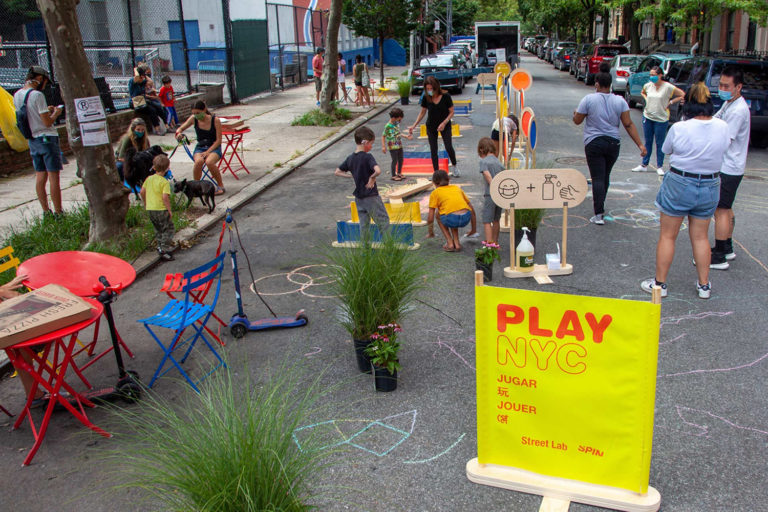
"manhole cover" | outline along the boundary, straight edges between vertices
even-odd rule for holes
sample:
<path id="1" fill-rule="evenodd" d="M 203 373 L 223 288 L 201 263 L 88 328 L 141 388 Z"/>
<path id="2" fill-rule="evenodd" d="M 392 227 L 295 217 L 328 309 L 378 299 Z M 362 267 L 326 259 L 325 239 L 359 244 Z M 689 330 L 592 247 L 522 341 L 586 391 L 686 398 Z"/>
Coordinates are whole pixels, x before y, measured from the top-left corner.
<path id="1" fill-rule="evenodd" d="M 573 157 L 564 157 L 556 158 L 554 162 L 565 165 L 586 165 L 587 163 L 585 157 L 571 156 Z"/>

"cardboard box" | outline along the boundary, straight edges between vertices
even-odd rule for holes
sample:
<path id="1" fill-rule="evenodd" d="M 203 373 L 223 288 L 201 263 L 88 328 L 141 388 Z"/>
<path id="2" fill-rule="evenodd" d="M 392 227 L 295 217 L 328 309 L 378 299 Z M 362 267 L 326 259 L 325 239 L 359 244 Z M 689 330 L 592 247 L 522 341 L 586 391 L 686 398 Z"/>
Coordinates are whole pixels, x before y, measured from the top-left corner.
<path id="1" fill-rule="evenodd" d="M 29 293 L 0 302 L 0 349 L 28 340 L 87 319 L 91 316 L 91 305 L 65 288 L 54 284 L 49 284 Z"/>

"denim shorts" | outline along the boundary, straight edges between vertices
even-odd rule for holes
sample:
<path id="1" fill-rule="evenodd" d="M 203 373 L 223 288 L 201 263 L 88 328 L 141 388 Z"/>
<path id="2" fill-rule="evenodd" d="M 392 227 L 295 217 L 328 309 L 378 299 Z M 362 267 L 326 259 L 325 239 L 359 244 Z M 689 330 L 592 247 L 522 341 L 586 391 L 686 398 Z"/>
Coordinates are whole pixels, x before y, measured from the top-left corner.
<path id="1" fill-rule="evenodd" d="M 661 212 L 671 217 L 682 217 L 689 216 L 701 219 L 710 219 L 713 215 L 718 204 L 720 192 L 720 178 L 699 179 L 694 177 L 684 177 L 668 171 L 664 176 L 660 189 L 657 195 L 655 203 Z"/>
<path id="2" fill-rule="evenodd" d="M 203 152 L 207 151 L 209 147 L 207 146 L 201 146 L 199 145 L 195 147 L 193 154 L 203 153 Z M 222 155 L 221 147 L 220 146 L 215 149 L 211 152 L 217 154 L 221 159 Z"/>
<path id="3" fill-rule="evenodd" d="M 468 211 L 463 214 L 458 214 L 452 213 L 444 215 L 439 216 L 440 221 L 445 227 L 450 228 L 458 228 L 466 226 L 470 222 L 471 218 L 471 212 Z"/>
<path id="4" fill-rule="evenodd" d="M 34 138 L 29 141 L 30 154 L 32 158 L 35 171 L 40 172 L 56 172 L 61 171 L 63 167 L 62 162 L 58 136 L 53 136 L 48 135 Z"/>

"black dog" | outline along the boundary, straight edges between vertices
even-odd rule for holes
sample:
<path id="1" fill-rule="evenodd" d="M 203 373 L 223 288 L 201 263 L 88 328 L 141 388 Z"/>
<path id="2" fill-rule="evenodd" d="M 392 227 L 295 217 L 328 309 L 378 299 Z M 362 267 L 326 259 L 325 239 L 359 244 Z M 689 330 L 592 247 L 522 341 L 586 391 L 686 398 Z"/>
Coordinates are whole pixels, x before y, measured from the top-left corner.
<path id="1" fill-rule="evenodd" d="M 138 200 L 139 196 L 138 192 L 146 178 L 152 174 L 152 162 L 155 157 L 162 154 L 168 156 L 159 145 L 151 146 L 148 150 L 138 151 L 130 144 L 125 153 L 123 171 L 126 182 L 134 192 Z"/>
<path id="2" fill-rule="evenodd" d="M 214 197 L 216 188 L 210 181 L 202 180 L 189 180 L 185 179 L 180 182 L 174 181 L 174 193 L 182 192 L 187 196 L 188 200 L 186 207 L 188 208 L 194 198 L 199 197 L 202 203 L 209 208 L 209 213 L 211 213 L 215 207 Z"/>

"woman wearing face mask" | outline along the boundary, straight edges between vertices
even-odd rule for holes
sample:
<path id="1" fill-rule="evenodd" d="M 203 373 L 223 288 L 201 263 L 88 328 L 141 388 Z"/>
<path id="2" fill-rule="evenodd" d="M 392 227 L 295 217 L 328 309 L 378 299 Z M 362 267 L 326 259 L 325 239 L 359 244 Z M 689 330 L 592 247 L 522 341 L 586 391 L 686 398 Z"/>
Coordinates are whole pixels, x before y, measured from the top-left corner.
<path id="1" fill-rule="evenodd" d="M 191 108 L 192 115 L 175 131 L 176 140 L 181 140 L 186 129 L 193 125 L 196 133 L 197 143 L 194 153 L 193 179 L 197 180 L 201 178 L 203 165 L 207 166 L 212 176 L 218 185 L 215 195 L 225 194 L 222 178 L 218 168 L 218 162 L 222 156 L 221 148 L 222 134 L 221 120 L 208 111 L 206 104 L 202 101 L 197 101 Z"/>
<path id="2" fill-rule="evenodd" d="M 411 135 L 422 119 L 427 114 L 426 129 L 434 171 L 438 171 L 438 134 L 441 133 L 445 148 L 453 168 L 451 176 L 460 177 L 455 153 L 452 143 L 451 120 L 454 114 L 454 108 L 452 100 L 449 94 L 441 88 L 439 81 L 433 76 L 428 76 L 424 82 L 424 94 L 421 101 L 421 110 L 416 120 L 409 128 L 409 135 Z"/>
<path id="3" fill-rule="evenodd" d="M 683 100 L 684 94 L 682 90 L 663 80 L 663 73 L 657 65 L 650 69 L 650 81 L 644 85 L 641 94 L 646 102 L 643 112 L 643 129 L 647 153 L 643 158 L 641 164 L 631 170 L 635 172 L 646 172 L 650 161 L 654 138 L 656 142 L 657 174 L 664 175 L 663 163 L 665 158 L 662 150 L 669 122 L 669 105 L 674 104 Z"/>
<path id="4" fill-rule="evenodd" d="M 141 118 L 134 118 L 125 134 L 120 139 L 116 153 L 116 160 L 117 168 L 121 181 L 125 180 L 123 172 L 125 154 L 128 147 L 132 146 L 138 151 L 148 150 L 151 145 L 147 133 L 147 127 L 145 121 Z"/>

